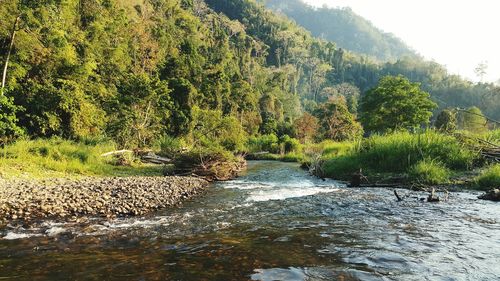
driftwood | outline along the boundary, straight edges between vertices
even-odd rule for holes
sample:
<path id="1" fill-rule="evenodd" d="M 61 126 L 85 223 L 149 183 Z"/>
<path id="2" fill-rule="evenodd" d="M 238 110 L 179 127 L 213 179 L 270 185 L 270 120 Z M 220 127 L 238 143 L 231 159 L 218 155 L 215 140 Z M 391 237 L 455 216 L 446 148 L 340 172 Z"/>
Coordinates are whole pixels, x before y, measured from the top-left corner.
<path id="1" fill-rule="evenodd" d="M 394 193 L 396 197 L 398 200 L 399 201 L 403 201 L 403 200 L 399 195 L 395 189 L 394 192 Z"/>
<path id="2" fill-rule="evenodd" d="M 440 198 L 435 195 L 435 189 L 433 188 L 430 195 L 428 196 L 427 201 L 428 202 L 440 202 Z"/>
<path id="3" fill-rule="evenodd" d="M 116 150 L 118 151 L 113 151 L 102 154 L 99 156 L 104 157 L 108 156 L 121 155 L 127 153 L 134 153 L 133 151 L 129 150 Z"/>
<path id="4" fill-rule="evenodd" d="M 375 184 L 362 184 L 362 181 L 369 183 L 369 181 L 367 177 L 363 175 L 362 170 L 361 168 L 359 171 L 353 174 L 352 173 L 351 179 L 351 183 L 350 181 L 349 187 L 378 187 L 376 186 L 372 186 Z"/>
<path id="5" fill-rule="evenodd" d="M 486 140 L 474 137 L 468 136 L 463 134 L 457 133 L 458 136 L 464 138 L 474 141 L 474 145 L 466 142 L 465 144 L 470 148 L 476 151 L 484 158 L 489 161 L 500 163 L 500 145 L 497 144 Z"/>
<path id="6" fill-rule="evenodd" d="M 171 164 L 173 161 L 171 159 L 159 156 L 155 154 L 151 153 L 143 156 L 141 156 L 141 161 L 144 162 L 155 164 Z"/>
<path id="7" fill-rule="evenodd" d="M 398 193 L 396 189 L 394 189 L 394 194 L 399 202 L 403 201 L 406 198 L 411 197 L 423 202 L 425 201 L 430 202 L 435 202 L 446 201 L 448 200 L 448 196 L 449 194 L 447 190 L 445 190 L 445 195 L 443 199 L 439 198 L 441 197 L 436 196 L 436 192 L 434 187 L 427 198 L 423 197 L 415 196 L 411 196 L 411 192 L 410 194 L 407 194 L 403 197 L 401 197 Z"/>
<path id="8" fill-rule="evenodd" d="M 125 150 L 120 150 L 108 152 L 100 155 L 102 156 L 100 157 L 115 156 L 122 155 L 128 153 L 132 153 L 135 155 L 141 155 L 139 156 L 142 162 L 156 164 L 168 164 L 173 163 L 171 159 L 159 156 L 151 152 L 143 153 L 136 151 L 127 150 L 123 149 Z"/>

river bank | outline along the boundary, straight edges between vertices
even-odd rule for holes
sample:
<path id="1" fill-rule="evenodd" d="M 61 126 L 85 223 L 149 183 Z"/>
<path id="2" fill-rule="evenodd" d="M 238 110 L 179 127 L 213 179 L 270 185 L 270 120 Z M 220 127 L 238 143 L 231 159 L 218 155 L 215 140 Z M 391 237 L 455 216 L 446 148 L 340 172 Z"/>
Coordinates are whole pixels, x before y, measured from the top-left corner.
<path id="1" fill-rule="evenodd" d="M 13 220 L 23 220 L 28 221 L 43 218 L 52 218 L 74 220 L 84 216 L 101 217 L 110 217 L 133 215 L 142 215 L 155 210 L 179 204 L 183 200 L 190 198 L 203 192 L 208 185 L 207 181 L 201 178 L 168 176 L 170 177 L 125 177 L 119 178 L 115 177 L 97 178 L 88 177 L 77 179 L 47 179 L 34 181 L 20 180 L 0 180 L 0 224 Z"/>

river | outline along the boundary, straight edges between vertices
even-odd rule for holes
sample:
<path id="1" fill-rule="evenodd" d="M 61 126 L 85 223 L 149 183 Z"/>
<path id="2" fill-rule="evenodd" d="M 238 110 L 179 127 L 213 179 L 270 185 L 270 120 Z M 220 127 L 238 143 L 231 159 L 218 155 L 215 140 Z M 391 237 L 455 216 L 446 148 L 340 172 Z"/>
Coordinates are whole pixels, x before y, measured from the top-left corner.
<path id="1" fill-rule="evenodd" d="M 247 171 L 236 180 L 214 184 L 205 194 L 185 203 L 180 207 L 162 211 L 146 217 L 124 218 L 107 221 L 96 219 L 79 223 L 61 223 L 54 221 L 43 221 L 30 226 L 12 225 L 0 230 L 0 280 L 344 280 L 500 280 L 500 203 L 477 200 L 477 192 L 451 193 L 447 202 L 429 203 L 419 201 L 427 194 L 400 190 L 401 195 L 407 196 L 403 202 L 397 202 L 391 189 L 365 188 L 348 188 L 333 180 L 322 180 L 310 176 L 295 164 L 262 161 L 249 163 Z"/>

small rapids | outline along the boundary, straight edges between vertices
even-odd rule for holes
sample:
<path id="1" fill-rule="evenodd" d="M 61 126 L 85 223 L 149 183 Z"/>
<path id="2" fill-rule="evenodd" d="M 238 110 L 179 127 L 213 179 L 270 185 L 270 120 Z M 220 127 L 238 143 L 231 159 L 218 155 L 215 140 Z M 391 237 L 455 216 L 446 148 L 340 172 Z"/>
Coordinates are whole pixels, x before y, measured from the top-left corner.
<path id="1" fill-rule="evenodd" d="M 322 180 L 310 176 L 295 164 L 263 161 L 249 163 L 247 172 L 236 180 L 214 184 L 205 194 L 185 203 L 180 207 L 162 211 L 143 217 L 121 218 L 109 221 L 93 218 L 77 223 L 42 221 L 27 226 L 15 222 L 0 230 L 0 279 L 5 280 L 262 280 L 500 280 L 500 203 L 476 200 L 477 192 L 451 193 L 447 202 L 427 203 L 418 200 L 427 194 L 400 190 L 401 195 L 408 197 L 402 202 L 397 202 L 392 190 L 376 188 L 348 188 L 334 180 Z"/>

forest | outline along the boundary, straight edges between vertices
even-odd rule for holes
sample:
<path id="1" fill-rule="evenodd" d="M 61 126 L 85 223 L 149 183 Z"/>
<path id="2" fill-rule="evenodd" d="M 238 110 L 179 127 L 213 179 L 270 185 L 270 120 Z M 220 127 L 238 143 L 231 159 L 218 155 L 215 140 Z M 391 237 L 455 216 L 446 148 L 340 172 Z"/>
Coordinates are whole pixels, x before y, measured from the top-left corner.
<path id="1" fill-rule="evenodd" d="M 408 130 L 412 131 L 433 127 L 437 116 L 449 115 L 447 119 L 453 128 L 484 132 L 496 125 L 486 120 L 500 119 L 500 88 L 490 83 L 474 83 L 455 75 L 450 75 L 443 66 L 423 59 L 408 49 L 397 39 L 388 37 L 372 26 L 355 31 L 364 34 L 361 38 L 377 38 L 391 46 L 373 45 L 391 55 L 380 56 L 370 50 L 341 48 L 333 41 L 353 41 L 335 32 L 325 39 L 317 38 L 299 24 L 312 16 L 321 21 L 334 20 L 346 34 L 354 31 L 344 25 L 353 21 L 366 26 L 352 11 L 338 11 L 326 8 L 315 10 L 307 6 L 305 15 L 291 14 L 297 23 L 268 9 L 257 0 L 58 0 L 26 1 L 8 0 L 0 8 L 0 53 L 4 72 L 0 102 L 0 143 L 4 146 L 19 140 L 58 138 L 83 143 L 113 142 L 120 149 L 163 147 L 166 155 L 182 150 L 218 151 L 236 154 L 262 150 L 280 154 L 297 151 L 301 145 L 325 140 L 350 141 L 374 134 Z M 396 96 L 378 91 L 385 84 L 401 94 Z M 293 0 L 289 5 L 292 12 L 304 5 Z M 318 33 L 317 27 L 311 27 L 314 35 Z M 276 6 L 280 1 L 269 1 Z M 369 44 L 361 39 L 358 44 Z"/>

